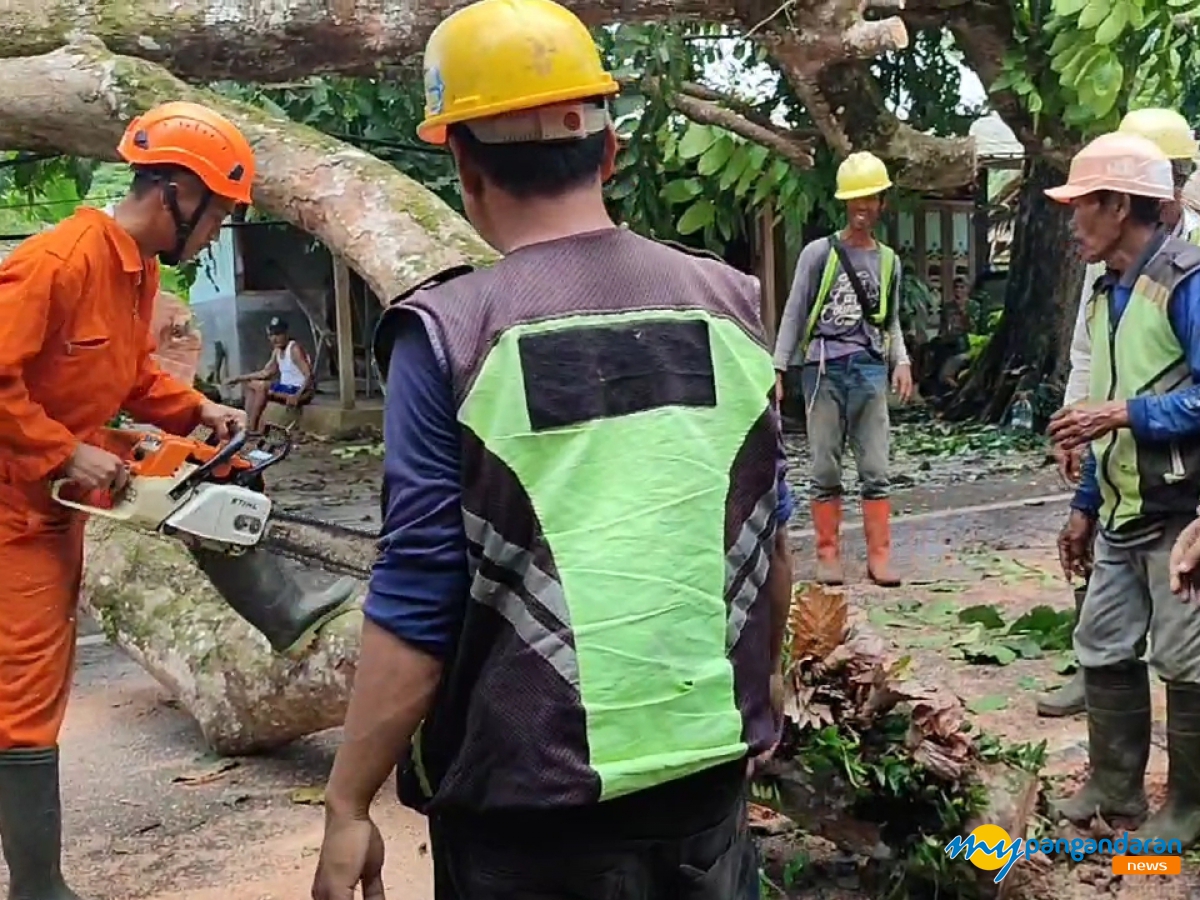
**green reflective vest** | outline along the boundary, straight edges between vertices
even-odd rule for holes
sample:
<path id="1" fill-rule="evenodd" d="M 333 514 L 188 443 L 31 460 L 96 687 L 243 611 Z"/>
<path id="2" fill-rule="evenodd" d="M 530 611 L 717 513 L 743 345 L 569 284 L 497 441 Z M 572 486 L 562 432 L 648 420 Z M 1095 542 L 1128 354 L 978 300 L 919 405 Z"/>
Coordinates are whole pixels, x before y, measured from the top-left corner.
<path id="1" fill-rule="evenodd" d="M 886 329 L 889 323 L 889 317 L 892 311 L 892 289 L 897 263 L 897 257 L 895 251 L 884 243 L 877 241 L 880 257 L 879 306 L 869 317 L 866 310 L 862 311 L 867 320 L 877 328 Z M 804 344 L 808 344 L 814 335 L 821 313 L 830 296 L 835 280 L 842 267 L 839 258 L 830 244 L 820 283 L 807 321 Z"/>
<path id="2" fill-rule="evenodd" d="M 774 369 L 761 332 L 757 281 L 719 262 L 688 256 L 627 231 L 615 231 L 524 248 L 492 267 L 416 292 L 386 313 L 376 343 L 377 365 L 385 373 L 390 349 L 386 323 L 404 310 L 419 313 L 451 378 L 462 436 L 463 523 L 471 554 L 470 598 L 457 658 L 451 661 L 433 712 L 423 725 L 402 780 L 411 806 L 479 810 L 589 804 L 639 791 L 767 749 L 775 737 L 769 702 L 766 579 L 776 527 L 778 434 L 773 404 Z"/>
<path id="3" fill-rule="evenodd" d="M 1092 356 L 1090 393 L 1092 402 L 1130 399 L 1141 395 L 1164 394 L 1193 385 L 1185 352 L 1173 330 L 1168 315 L 1169 300 L 1179 282 L 1200 269 L 1200 246 L 1170 237 L 1137 277 L 1126 308 L 1115 325 L 1111 317 L 1112 291 L 1099 288 L 1092 298 Z M 1167 443 L 1138 442 L 1130 429 L 1117 430 L 1092 442 L 1102 500 L 1099 524 L 1108 531 L 1120 531 L 1145 518 L 1175 514 L 1194 514 L 1200 491 L 1200 437 Z"/>

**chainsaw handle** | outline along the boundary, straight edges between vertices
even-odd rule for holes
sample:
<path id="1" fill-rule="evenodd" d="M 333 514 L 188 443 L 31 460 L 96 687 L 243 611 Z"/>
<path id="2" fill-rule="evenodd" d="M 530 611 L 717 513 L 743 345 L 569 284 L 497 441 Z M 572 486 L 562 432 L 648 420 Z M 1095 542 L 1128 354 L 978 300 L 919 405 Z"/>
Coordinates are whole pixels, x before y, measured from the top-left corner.
<path id="1" fill-rule="evenodd" d="M 86 513 L 118 520 L 128 519 L 132 514 L 132 507 L 126 507 L 123 511 L 115 507 L 106 509 L 92 506 L 63 498 L 61 492 L 64 486 L 72 482 L 68 479 L 59 479 L 51 483 L 51 497 L 62 506 Z"/>
<path id="2" fill-rule="evenodd" d="M 291 434 L 290 429 L 281 429 L 284 434 L 284 441 L 281 447 L 269 456 L 248 470 L 240 473 L 236 476 L 236 482 L 242 486 L 251 487 L 264 470 L 284 460 L 289 455 L 292 448 Z"/>
<path id="3" fill-rule="evenodd" d="M 230 438 L 220 450 L 207 462 L 201 465 L 182 480 L 167 493 L 174 500 L 179 500 L 198 485 L 206 480 L 214 470 L 228 463 L 242 450 L 248 439 L 248 433 L 244 430 L 240 429 L 232 434 Z"/>

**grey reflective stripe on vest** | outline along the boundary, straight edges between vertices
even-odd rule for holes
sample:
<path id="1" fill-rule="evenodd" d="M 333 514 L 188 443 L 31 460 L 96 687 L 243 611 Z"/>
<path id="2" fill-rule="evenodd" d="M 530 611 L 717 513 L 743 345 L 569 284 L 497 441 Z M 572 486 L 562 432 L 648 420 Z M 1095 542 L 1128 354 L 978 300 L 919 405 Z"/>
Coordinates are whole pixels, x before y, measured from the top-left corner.
<path id="1" fill-rule="evenodd" d="M 577 655 L 572 645 L 542 623 L 528 610 L 527 601 L 509 587 L 476 572 L 472 584 L 472 599 L 494 610 L 507 620 L 527 646 L 548 661 L 563 678 L 574 687 L 579 687 L 579 669 Z M 519 579 L 532 600 L 539 604 L 570 632 L 570 615 L 562 586 L 537 566 L 530 552 L 509 542 L 486 520 L 463 509 L 466 538 L 482 548 L 482 556 L 491 563 L 512 573 Z"/>
<path id="2" fill-rule="evenodd" d="M 765 547 L 767 534 L 771 529 L 778 503 L 778 488 L 776 485 L 759 499 L 740 531 L 738 537 L 726 555 L 726 589 L 729 606 L 727 625 L 726 647 L 729 651 L 736 645 L 747 620 L 750 608 L 758 597 L 769 571 L 771 553 Z M 738 577 L 753 559 L 753 566 L 738 583 Z M 737 584 L 736 590 L 731 598 L 727 594 Z"/>

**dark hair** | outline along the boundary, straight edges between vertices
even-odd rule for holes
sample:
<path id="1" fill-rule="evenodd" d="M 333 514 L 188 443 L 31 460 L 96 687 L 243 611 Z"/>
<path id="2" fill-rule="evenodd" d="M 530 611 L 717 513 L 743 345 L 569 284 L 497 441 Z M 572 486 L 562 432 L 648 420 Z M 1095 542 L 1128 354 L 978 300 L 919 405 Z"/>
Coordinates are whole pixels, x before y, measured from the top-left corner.
<path id="1" fill-rule="evenodd" d="M 1153 226 L 1160 223 L 1162 212 L 1162 201 L 1152 198 L 1139 195 L 1126 195 L 1112 191 L 1099 191 L 1098 196 L 1099 202 L 1105 206 L 1111 206 L 1116 204 L 1121 196 L 1126 196 L 1129 202 L 1129 215 L 1131 220 L 1137 224 Z"/>
<path id="2" fill-rule="evenodd" d="M 604 132 L 573 140 L 490 144 L 479 141 L 465 124 L 450 125 L 448 131 L 463 155 L 482 170 L 486 177 L 504 191 L 520 199 L 552 197 L 583 186 L 598 177 L 604 158 L 606 136 Z"/>
<path id="3" fill-rule="evenodd" d="M 155 188 L 172 181 L 178 183 L 182 182 L 181 187 L 185 187 L 189 181 L 202 186 L 200 179 L 192 172 L 184 167 L 172 165 L 136 165 L 132 167 L 133 176 L 129 192 L 134 196 L 139 198 L 144 196 Z"/>

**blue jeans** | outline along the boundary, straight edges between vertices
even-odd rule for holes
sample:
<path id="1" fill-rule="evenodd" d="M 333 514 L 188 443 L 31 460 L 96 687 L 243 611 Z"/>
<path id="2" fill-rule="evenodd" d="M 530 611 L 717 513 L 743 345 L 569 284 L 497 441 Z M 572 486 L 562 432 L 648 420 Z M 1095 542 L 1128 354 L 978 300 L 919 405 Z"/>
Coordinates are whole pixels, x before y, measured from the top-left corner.
<path id="1" fill-rule="evenodd" d="M 889 484 L 888 473 L 890 425 L 888 403 L 889 376 L 886 363 L 865 353 L 825 361 L 823 373 L 816 363 L 803 366 L 802 383 L 805 400 L 807 433 L 812 462 L 812 499 L 828 500 L 842 496 L 843 460 L 847 442 L 855 456 L 862 499 L 882 499 L 888 496 Z"/>

